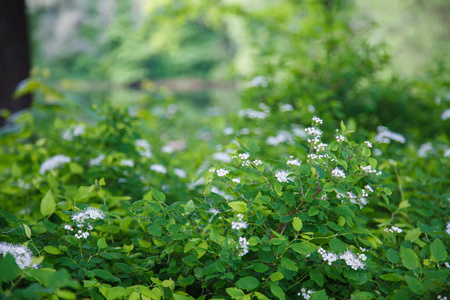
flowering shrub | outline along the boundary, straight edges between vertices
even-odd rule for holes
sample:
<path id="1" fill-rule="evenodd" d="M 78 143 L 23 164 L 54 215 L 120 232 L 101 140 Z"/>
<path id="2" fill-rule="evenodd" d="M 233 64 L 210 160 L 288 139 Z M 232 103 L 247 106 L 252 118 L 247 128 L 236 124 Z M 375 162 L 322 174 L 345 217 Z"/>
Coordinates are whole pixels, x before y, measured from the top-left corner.
<path id="1" fill-rule="evenodd" d="M 448 289 L 448 225 L 442 212 L 434 212 L 438 219 L 429 223 L 420 218 L 424 212 L 410 210 L 411 203 L 405 198 L 394 198 L 390 172 L 392 164 L 372 157 L 372 143 L 368 141 L 356 142 L 342 121 L 339 129 L 331 134 L 321 130 L 322 119 L 314 117 L 303 138 L 293 139 L 277 152 L 264 151 L 255 141 L 249 143 L 239 138 L 222 149 L 227 159 L 213 160 L 199 167 L 204 170 L 194 178 L 200 142 L 184 156 L 171 155 L 172 160 L 165 159 L 163 143 L 132 128 L 135 120 L 120 112 L 122 122 L 114 122 L 118 112 L 114 111 L 96 126 L 83 125 L 84 131 L 71 127 L 69 144 L 42 138 L 31 144 L 12 144 L 2 150 L 8 155 L 2 164 L 3 191 L 10 198 L 1 202 L 0 219 L 1 238 L 0 279 L 4 297 L 33 299 L 50 295 L 71 299 L 86 297 L 97 299 L 261 299 L 383 299 L 443 297 Z M 116 131 L 111 131 L 101 123 L 113 125 Z M 14 165 L 5 163 L 14 159 Z"/>

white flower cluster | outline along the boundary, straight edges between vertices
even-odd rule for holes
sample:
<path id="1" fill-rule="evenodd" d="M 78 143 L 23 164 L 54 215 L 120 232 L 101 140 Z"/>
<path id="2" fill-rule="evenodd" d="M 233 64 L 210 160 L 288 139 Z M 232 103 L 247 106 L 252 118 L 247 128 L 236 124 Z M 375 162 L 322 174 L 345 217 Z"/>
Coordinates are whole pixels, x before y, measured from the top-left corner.
<path id="1" fill-rule="evenodd" d="M 365 265 L 363 262 L 367 259 L 366 255 L 364 254 L 360 254 L 357 256 L 347 249 L 347 251 L 342 254 L 338 255 L 332 252 L 328 252 L 322 248 L 319 248 L 318 251 L 324 261 L 328 261 L 328 265 L 332 265 L 332 263 L 338 259 L 343 259 L 348 266 L 355 270 L 362 269 L 364 269 Z"/>
<path id="2" fill-rule="evenodd" d="M 222 177 L 227 175 L 230 171 L 222 168 L 222 169 L 217 170 L 216 173 L 219 177 Z"/>
<path id="3" fill-rule="evenodd" d="M 269 136 L 266 141 L 266 142 L 268 145 L 277 146 L 281 143 L 283 143 L 288 142 L 292 140 L 292 136 L 290 133 L 290 132 L 283 130 L 279 130 L 276 136 Z"/>
<path id="4" fill-rule="evenodd" d="M 239 230 L 244 229 L 248 227 L 248 224 L 244 221 L 243 220 L 243 215 L 241 214 L 239 214 L 237 215 L 238 221 L 236 222 L 233 221 L 231 224 L 231 228 L 237 230 Z"/>
<path id="5" fill-rule="evenodd" d="M 265 119 L 269 114 L 268 112 L 258 111 L 249 108 L 247 109 L 243 109 L 238 111 L 238 116 L 242 117 L 246 117 L 252 119 Z"/>
<path id="6" fill-rule="evenodd" d="M 312 119 L 313 123 L 314 123 L 318 125 L 319 125 L 323 124 L 323 120 L 315 116 L 314 115 Z"/>
<path id="7" fill-rule="evenodd" d="M 239 237 L 239 245 L 242 251 L 239 254 L 239 256 L 243 256 L 246 255 L 249 251 L 248 247 L 249 243 L 245 237 Z M 235 247 L 238 249 L 239 249 L 239 247 Z"/>
<path id="8" fill-rule="evenodd" d="M 151 165 L 150 170 L 157 172 L 157 173 L 166 174 L 167 172 L 166 168 L 162 165 L 158 164 L 153 164 L 155 165 Z"/>
<path id="9" fill-rule="evenodd" d="M 68 141 L 72 141 L 74 137 L 79 136 L 85 133 L 85 126 L 81 124 L 76 124 L 78 125 L 74 125 L 67 129 L 63 134 L 63 139 Z"/>
<path id="10" fill-rule="evenodd" d="M 131 159 L 123 159 L 125 160 L 121 160 L 120 163 L 121 166 L 134 167 L 134 165 L 135 165 L 133 160 Z"/>
<path id="11" fill-rule="evenodd" d="M 345 174 L 343 170 L 339 168 L 336 167 L 336 168 L 331 171 L 332 176 L 335 177 L 341 178 L 345 178 Z"/>
<path id="12" fill-rule="evenodd" d="M 339 136 L 336 136 L 336 141 L 339 142 L 343 142 L 345 140 L 345 136 L 341 135 L 337 135 Z"/>
<path id="13" fill-rule="evenodd" d="M 37 265 L 32 265 L 33 254 L 32 253 L 28 248 L 21 245 L 16 245 L 4 242 L 0 242 L 0 253 L 4 256 L 5 256 L 9 253 L 10 254 L 14 257 L 16 263 L 19 267 L 19 268 L 23 269 L 31 266 L 35 268 L 39 268 L 38 267 Z"/>
<path id="14" fill-rule="evenodd" d="M 288 176 L 290 173 L 284 170 L 279 170 L 275 172 L 275 176 L 279 182 L 288 182 L 289 179 Z"/>
<path id="15" fill-rule="evenodd" d="M 187 173 L 182 169 L 176 168 L 174 170 L 175 175 L 176 175 L 181 178 L 185 178 L 187 177 Z"/>
<path id="16" fill-rule="evenodd" d="M 368 204 L 368 200 L 364 197 L 366 197 L 369 195 L 368 194 L 363 188 L 362 193 L 362 197 L 358 198 L 353 192 L 347 192 L 347 195 L 343 194 L 340 193 L 336 191 L 337 195 L 336 197 L 341 200 L 342 204 L 344 202 L 343 199 L 348 198 L 350 202 L 350 203 L 358 205 L 360 208 L 361 209 L 366 205 Z"/>
<path id="17" fill-rule="evenodd" d="M 260 160 L 254 160 L 253 163 L 255 166 L 261 165 L 262 163 L 262 161 Z"/>
<path id="18" fill-rule="evenodd" d="M 373 168 L 369 165 L 367 166 L 360 166 L 361 169 L 368 174 L 375 173 L 376 175 L 380 175 L 383 173 L 380 171 L 375 170 L 377 169 L 371 169 Z"/>
<path id="19" fill-rule="evenodd" d="M 87 220 L 90 219 L 94 220 L 99 219 L 103 219 L 105 218 L 105 214 L 100 209 L 92 207 L 88 207 L 83 211 L 73 214 L 71 217 L 72 220 L 78 223 L 83 223 Z"/>
<path id="20" fill-rule="evenodd" d="M 105 218 L 105 214 L 99 209 L 91 207 L 88 207 L 83 211 L 73 214 L 71 217 L 72 220 L 77 223 L 76 225 L 78 229 L 74 236 L 78 239 L 82 239 L 82 238 L 86 239 L 90 234 L 89 230 L 93 230 L 93 226 L 86 221 L 90 220 L 103 219 Z M 64 228 L 69 231 L 74 231 L 71 225 L 65 225 Z"/>
<path id="21" fill-rule="evenodd" d="M 365 144 L 368 148 L 372 148 L 372 146 L 371 142 L 367 141 L 364 142 Z"/>
<path id="22" fill-rule="evenodd" d="M 378 129 L 378 133 L 377 135 L 374 139 L 375 142 L 381 143 L 385 143 L 389 144 L 392 140 L 402 143 L 405 143 L 405 138 L 401 134 L 392 132 L 386 127 L 382 126 L 378 126 L 377 131 Z"/>
<path id="23" fill-rule="evenodd" d="M 293 111 L 294 109 L 294 107 L 290 104 L 283 104 L 279 106 L 279 108 L 280 112 L 284 112 Z"/>
<path id="24" fill-rule="evenodd" d="M 217 170 L 214 168 L 210 168 L 209 171 L 211 173 L 213 173 Z"/>
<path id="25" fill-rule="evenodd" d="M 386 228 L 385 227 L 384 232 L 388 232 L 392 233 L 396 232 L 398 233 L 402 233 L 402 229 L 399 229 L 401 228 L 395 226 L 391 226 L 391 228 Z"/>
<path id="26" fill-rule="evenodd" d="M 223 130 L 223 134 L 226 135 L 232 135 L 234 133 L 234 129 L 231 127 L 227 127 Z"/>
<path id="27" fill-rule="evenodd" d="M 268 85 L 268 84 L 264 76 L 256 76 L 249 82 L 248 83 L 248 87 L 262 87 L 266 88 Z"/>
<path id="28" fill-rule="evenodd" d="M 332 265 L 332 263 L 338 259 L 338 255 L 333 253 L 334 252 L 328 252 L 322 248 L 321 247 L 318 249 L 318 253 L 323 257 L 321 258 L 325 261 L 328 261 L 328 265 Z"/>
<path id="29" fill-rule="evenodd" d="M 315 291 L 313 290 L 306 290 L 305 288 L 301 288 L 301 293 L 296 294 L 299 296 L 302 295 L 304 299 L 308 300 L 309 299 L 310 299 L 312 295 Z"/>
<path id="30" fill-rule="evenodd" d="M 287 165 L 298 166 L 302 165 L 301 164 L 297 158 L 293 159 L 295 158 L 293 156 L 289 156 L 290 159 L 287 161 Z"/>
<path id="31" fill-rule="evenodd" d="M 426 143 L 421 145 L 417 152 L 418 156 L 423 158 L 428 156 L 428 153 L 433 151 L 433 147 L 431 143 Z"/>
<path id="32" fill-rule="evenodd" d="M 450 263 L 449 262 L 445 262 L 444 264 L 446 268 L 450 268 Z"/>
<path id="33" fill-rule="evenodd" d="M 444 121 L 450 118 L 450 109 L 446 109 L 443 113 L 442 112 L 441 119 Z"/>
<path id="34" fill-rule="evenodd" d="M 325 150 L 328 145 L 329 144 L 321 143 L 317 145 L 312 146 L 314 147 L 312 148 L 318 152 L 319 151 L 325 151 Z"/>
<path id="35" fill-rule="evenodd" d="M 96 166 L 101 164 L 101 163 L 105 158 L 106 156 L 103 154 L 101 154 L 97 157 L 89 160 L 89 164 L 92 166 Z"/>
<path id="36" fill-rule="evenodd" d="M 305 132 L 309 135 L 316 138 L 320 138 L 322 136 L 323 132 L 319 129 L 315 127 L 309 127 L 305 129 Z"/>
<path id="37" fill-rule="evenodd" d="M 319 154 L 319 155 L 312 153 L 307 155 L 308 158 L 314 160 L 319 160 L 325 158 L 329 159 L 332 162 L 336 161 L 336 159 L 330 157 L 327 153 L 323 154 Z M 317 163 L 319 162 L 314 162 Z M 326 163 L 325 161 L 324 163 Z"/>
<path id="38" fill-rule="evenodd" d="M 147 140 L 143 139 L 139 139 L 135 141 L 135 146 L 139 154 L 145 157 L 150 158 L 152 157 L 151 149 L 150 145 Z"/>
<path id="39" fill-rule="evenodd" d="M 65 155 L 56 155 L 52 157 L 43 162 L 40 167 L 40 174 L 44 174 L 48 171 L 55 169 L 60 166 L 66 163 L 70 163 L 71 162 L 71 158 Z"/>
<path id="40" fill-rule="evenodd" d="M 447 296 L 443 296 L 439 295 L 437 297 L 438 300 L 447 300 Z"/>
<path id="41" fill-rule="evenodd" d="M 234 178 L 233 177 L 232 182 L 239 184 L 241 181 L 241 180 L 238 176 L 238 178 Z"/>
<path id="42" fill-rule="evenodd" d="M 243 153 L 238 155 L 240 159 L 245 160 L 247 160 L 250 156 L 250 154 L 248 153 Z"/>

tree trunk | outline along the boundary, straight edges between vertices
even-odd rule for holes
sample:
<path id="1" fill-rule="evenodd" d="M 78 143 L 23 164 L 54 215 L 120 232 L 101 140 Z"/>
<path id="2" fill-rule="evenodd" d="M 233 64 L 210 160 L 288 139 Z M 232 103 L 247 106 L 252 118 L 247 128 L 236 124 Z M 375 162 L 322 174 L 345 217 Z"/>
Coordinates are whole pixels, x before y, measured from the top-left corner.
<path id="1" fill-rule="evenodd" d="M 13 94 L 18 84 L 29 76 L 30 66 L 30 49 L 29 45 L 27 20 L 25 4 L 25 0 L 0 0 L 0 109 L 6 109 L 14 113 L 31 105 L 31 95 L 26 95 L 14 101 Z M 5 119 L 0 116 L 0 126 L 5 125 Z"/>

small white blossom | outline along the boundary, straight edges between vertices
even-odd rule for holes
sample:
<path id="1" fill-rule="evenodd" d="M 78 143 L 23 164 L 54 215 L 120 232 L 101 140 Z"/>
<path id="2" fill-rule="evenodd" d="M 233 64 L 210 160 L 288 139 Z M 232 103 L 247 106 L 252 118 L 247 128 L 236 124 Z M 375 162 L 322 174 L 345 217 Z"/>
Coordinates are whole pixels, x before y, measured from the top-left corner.
<path id="1" fill-rule="evenodd" d="M 92 166 L 96 166 L 101 164 L 101 162 L 105 159 L 105 155 L 103 154 L 101 154 L 97 157 L 89 160 L 89 164 Z"/>
<path id="2" fill-rule="evenodd" d="M 364 254 L 360 254 L 359 257 L 358 257 L 349 250 L 347 250 L 347 251 L 339 256 L 340 259 L 344 259 L 347 265 L 351 267 L 354 270 L 363 269 L 365 268 L 365 264 L 361 261 L 365 261 L 366 260 L 366 256 Z"/>
<path id="3" fill-rule="evenodd" d="M 85 210 L 72 215 L 71 218 L 74 221 L 78 223 L 82 223 L 86 221 L 88 219 L 96 220 L 97 219 L 103 219 L 105 218 L 105 214 L 99 209 L 93 207 L 89 207 L 85 209 Z"/>
<path id="4" fill-rule="evenodd" d="M 378 133 L 376 137 L 374 139 L 375 142 L 382 143 L 390 143 L 392 139 L 393 140 L 399 142 L 403 144 L 406 140 L 405 139 L 401 134 L 395 133 L 391 131 L 386 127 L 382 126 L 380 126 L 376 129 L 378 129 Z"/>
<path id="5" fill-rule="evenodd" d="M 174 172 L 178 177 L 182 178 L 186 178 L 187 176 L 186 172 L 184 170 L 177 168 L 176 169 L 175 167 Z"/>
<path id="6" fill-rule="evenodd" d="M 447 222 L 446 225 L 446 232 L 449 236 L 450 234 L 450 222 Z"/>
<path id="7" fill-rule="evenodd" d="M 40 174 L 44 174 L 48 171 L 55 169 L 60 166 L 67 163 L 71 162 L 71 158 L 65 155 L 56 155 L 52 157 L 43 162 L 40 167 Z"/>
<path id="8" fill-rule="evenodd" d="M 32 265 L 33 253 L 27 248 L 21 245 L 16 245 L 4 242 L 0 242 L 0 255 L 1 253 L 4 257 L 5 256 L 9 253 L 10 254 L 14 257 L 16 264 L 22 269 L 29 267 Z"/>
<path id="9" fill-rule="evenodd" d="M 442 112 L 441 119 L 444 121 L 450 118 L 450 109 L 446 109 L 443 113 Z"/>
<path id="10" fill-rule="evenodd" d="M 226 176 L 230 171 L 225 169 L 220 169 L 216 171 L 216 174 L 220 177 Z"/>
<path id="11" fill-rule="evenodd" d="M 214 168 L 210 168 L 209 171 L 211 173 L 213 173 L 217 170 Z"/>
<path id="12" fill-rule="evenodd" d="M 371 142 L 367 141 L 364 142 L 365 144 L 368 148 L 372 148 L 372 146 Z"/>
<path id="13" fill-rule="evenodd" d="M 240 178 L 234 178 L 231 180 L 235 183 L 239 183 L 238 184 L 242 181 L 241 180 Z"/>
<path id="14" fill-rule="evenodd" d="M 402 229 L 399 229 L 401 228 L 395 226 L 391 226 L 390 230 L 389 228 L 385 228 L 384 231 L 387 232 L 394 233 L 394 232 L 398 233 L 402 233 Z"/>
<path id="15" fill-rule="evenodd" d="M 253 163 L 254 164 L 257 166 L 262 164 L 262 161 L 260 160 L 254 160 Z"/>
<path id="16" fill-rule="evenodd" d="M 85 133 L 85 126 L 81 124 L 76 124 L 78 125 L 74 125 L 67 129 L 63 134 L 63 139 L 67 140 L 68 141 L 72 141 L 74 137 L 79 136 Z"/>
<path id="17" fill-rule="evenodd" d="M 162 165 L 158 164 L 155 164 L 151 166 L 150 169 L 158 173 L 162 173 L 163 174 L 167 173 L 167 172 L 166 168 Z"/>
<path id="18" fill-rule="evenodd" d="M 248 83 L 248 87 L 262 87 L 266 88 L 268 85 L 268 84 L 264 76 L 256 76 Z"/>
<path id="19" fill-rule="evenodd" d="M 296 159 L 291 159 L 287 161 L 287 165 L 299 166 L 302 164 L 298 161 L 297 157 Z"/>
<path id="20" fill-rule="evenodd" d="M 246 222 L 242 221 L 234 222 L 234 220 L 231 224 L 231 228 L 237 230 L 239 230 L 247 228 L 248 224 Z"/>
<path id="21" fill-rule="evenodd" d="M 279 182 L 288 182 L 288 176 L 290 173 L 284 170 L 279 170 L 275 172 L 275 176 Z"/>
<path id="22" fill-rule="evenodd" d="M 247 160 L 250 156 L 250 154 L 248 153 L 243 153 L 238 155 L 240 159 L 245 160 Z"/>
<path id="23" fill-rule="evenodd" d="M 305 288 L 301 288 L 301 293 L 296 294 L 299 296 L 302 295 L 304 299 L 308 300 L 309 299 L 311 298 L 312 294 L 316 293 L 315 292 L 314 290 L 306 290 Z"/>
<path id="24" fill-rule="evenodd" d="M 318 125 L 323 124 L 323 120 L 315 116 L 313 116 L 312 121 L 313 119 L 313 123 L 318 124 Z"/>
<path id="25" fill-rule="evenodd" d="M 345 140 L 345 136 L 341 135 L 337 135 L 339 136 L 336 136 L 336 141 L 339 142 L 343 142 Z"/>
<path id="26" fill-rule="evenodd" d="M 232 135 L 234 133 L 234 129 L 230 127 L 228 127 L 224 129 L 223 132 L 224 135 Z"/>
<path id="27" fill-rule="evenodd" d="M 152 157 L 151 149 L 150 145 L 147 140 L 141 139 L 139 139 L 135 141 L 135 146 L 139 154 L 145 157 L 150 158 Z"/>
<path id="28" fill-rule="evenodd" d="M 71 231 L 75 230 L 69 225 L 65 225 L 64 228 L 65 229 Z"/>
<path id="29" fill-rule="evenodd" d="M 130 159 L 123 159 L 125 160 L 121 160 L 120 163 L 121 166 L 134 167 L 134 161 Z"/>
<path id="30" fill-rule="evenodd" d="M 222 152 L 216 152 L 218 153 L 214 153 L 212 156 L 213 159 L 219 161 L 226 163 L 230 163 L 232 160 L 228 153 Z"/>
<path id="31" fill-rule="evenodd" d="M 280 105 L 279 108 L 281 112 L 286 112 L 295 110 L 294 109 L 294 107 L 290 104 L 282 104 L 284 105 Z"/>
<path id="32" fill-rule="evenodd" d="M 249 252 L 248 247 L 249 243 L 245 237 L 239 237 L 239 245 L 242 250 L 239 254 L 239 256 L 243 256 Z"/>
<path id="33" fill-rule="evenodd" d="M 331 173 L 333 177 L 344 178 L 345 178 L 345 174 L 344 171 L 339 168 L 335 167 L 337 168 L 333 169 Z"/>

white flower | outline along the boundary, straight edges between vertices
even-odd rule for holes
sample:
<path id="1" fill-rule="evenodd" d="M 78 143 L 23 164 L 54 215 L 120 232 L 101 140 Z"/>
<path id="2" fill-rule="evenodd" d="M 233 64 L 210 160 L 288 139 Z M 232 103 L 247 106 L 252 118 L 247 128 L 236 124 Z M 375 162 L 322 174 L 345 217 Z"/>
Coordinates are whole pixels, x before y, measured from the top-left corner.
<path id="1" fill-rule="evenodd" d="M 399 229 L 401 228 L 395 226 L 391 226 L 391 228 L 390 229 L 386 228 L 383 230 L 386 232 L 394 233 L 394 232 L 398 233 L 402 233 L 402 229 Z"/>
<path id="2" fill-rule="evenodd" d="M 319 129 L 315 127 L 309 127 L 305 129 L 305 131 L 308 135 L 319 138 L 322 136 L 323 132 Z"/>
<path id="3" fill-rule="evenodd" d="M 336 137 L 336 141 L 339 142 L 343 142 L 345 140 L 345 136 L 341 135 L 337 136 Z"/>
<path id="4" fill-rule="evenodd" d="M 52 170 L 66 163 L 67 163 L 71 162 L 71 158 L 67 156 L 63 155 L 56 155 L 52 157 L 43 162 L 40 167 L 40 174 L 44 174 L 48 171 Z"/>
<path id="5" fill-rule="evenodd" d="M 421 145 L 417 152 L 419 157 L 423 157 L 421 158 L 427 157 L 428 153 L 433 151 L 433 147 L 431 143 L 426 143 Z"/>
<path id="6" fill-rule="evenodd" d="M 279 170 L 275 172 L 275 176 L 279 182 L 288 182 L 288 177 L 287 177 L 290 173 L 284 170 Z"/>
<path id="7" fill-rule="evenodd" d="M 150 145 L 147 140 L 143 139 L 137 139 L 139 140 L 135 140 L 135 146 L 139 154 L 145 157 L 150 158 L 152 157 L 151 149 Z"/>
<path id="8" fill-rule="evenodd" d="M 83 211 L 73 214 L 71 217 L 72 220 L 78 223 L 82 223 L 86 221 L 88 219 L 96 220 L 97 219 L 103 219 L 105 218 L 105 214 L 99 209 L 92 207 L 88 207 Z M 80 224 L 79 224 L 77 225 L 81 225 L 82 228 L 84 226 Z"/>
<path id="9" fill-rule="evenodd" d="M 168 171 L 166 169 L 163 165 L 157 164 L 155 164 L 153 165 L 149 168 L 153 171 L 164 174 Z"/>
<path id="10" fill-rule="evenodd" d="M 347 251 L 339 256 L 340 259 L 344 259 L 347 265 L 351 267 L 352 269 L 356 270 L 365 268 L 365 264 L 360 260 L 366 260 L 366 256 L 364 254 L 360 254 L 359 257 L 358 257 L 349 250 L 347 250 Z"/>
<path id="11" fill-rule="evenodd" d="M 89 164 L 93 166 L 100 165 L 103 160 L 105 159 L 105 155 L 103 154 L 101 154 L 97 157 L 89 160 Z"/>
<path id="12" fill-rule="evenodd" d="M 262 164 L 262 161 L 260 160 L 254 160 L 253 163 L 254 164 L 257 166 Z"/>
<path id="13" fill-rule="evenodd" d="M 15 259 L 16 264 L 22 269 L 26 268 L 31 266 L 32 262 L 33 256 L 32 252 L 27 248 L 23 246 L 10 244 L 10 243 L 9 243 L 4 242 L 0 243 L 0 253 L 5 257 L 8 253 L 12 255 Z"/>
<path id="14" fill-rule="evenodd" d="M 266 88 L 268 85 L 268 84 L 264 76 L 256 76 L 248 83 L 248 87 L 262 87 Z"/>
<path id="15" fill-rule="evenodd" d="M 297 157 L 296 159 L 291 159 L 287 161 L 287 165 L 292 165 L 299 166 L 302 164 L 298 161 Z"/>
<path id="16" fill-rule="evenodd" d="M 290 104 L 282 104 L 284 105 L 280 105 L 279 108 L 281 112 L 286 112 L 295 110 L 294 109 L 294 107 Z"/>
<path id="17" fill-rule="evenodd" d="M 175 167 L 174 172 L 178 177 L 182 178 L 186 178 L 187 176 L 186 172 L 184 170 L 177 168 L 176 169 Z"/>
<path id="18" fill-rule="evenodd" d="M 268 117 L 269 113 L 267 112 L 257 111 L 249 108 L 247 109 L 242 109 L 238 111 L 238 116 L 243 117 L 247 117 L 251 119 L 266 119 L 264 118 Z"/>
<path id="19" fill-rule="evenodd" d="M 134 161 L 130 159 L 125 159 L 120 161 L 120 165 L 123 166 L 134 167 Z"/>
<path id="20" fill-rule="evenodd" d="M 323 120 L 315 116 L 313 116 L 312 121 L 313 119 L 313 123 L 319 124 L 317 125 L 323 124 Z"/>
<path id="21" fill-rule="evenodd" d="M 331 252 L 328 252 L 322 248 L 319 248 L 318 251 L 324 261 L 328 261 L 328 265 L 330 265 L 339 258 L 338 257 L 336 254 L 335 254 Z"/>
<path id="22" fill-rule="evenodd" d="M 375 142 L 382 143 L 390 143 L 392 139 L 393 140 L 401 143 L 405 143 L 405 139 L 401 134 L 395 133 L 391 131 L 386 127 L 382 126 L 380 126 L 376 129 L 378 129 L 378 133 L 376 137 L 374 139 Z"/>
<path id="23" fill-rule="evenodd" d="M 249 243 L 245 237 L 239 237 L 239 245 L 242 250 L 239 254 L 239 256 L 243 256 L 249 252 L 248 247 Z"/>
<path id="24" fill-rule="evenodd" d="M 65 225 L 64 228 L 65 229 L 71 231 L 75 230 L 69 225 Z"/>
<path id="25" fill-rule="evenodd" d="M 214 168 L 210 168 L 209 171 L 211 173 L 213 173 L 217 170 Z"/>
<path id="26" fill-rule="evenodd" d="M 250 156 L 250 154 L 248 153 L 243 153 L 238 155 L 240 159 L 245 160 L 247 160 Z"/>
<path id="27" fill-rule="evenodd" d="M 344 171 L 339 168 L 336 167 L 331 173 L 333 177 L 336 177 L 345 178 L 345 174 Z"/>
<path id="28" fill-rule="evenodd" d="M 225 169 L 220 169 L 216 171 L 216 174 L 220 177 L 226 176 L 230 171 Z"/>
<path id="29" fill-rule="evenodd" d="M 242 181 L 241 180 L 240 178 L 234 178 L 231 180 L 235 183 L 239 183 L 238 184 Z"/>
<path id="30" fill-rule="evenodd" d="M 446 120 L 449 118 L 450 118 L 450 109 L 446 109 L 443 113 L 442 112 L 441 119 L 445 121 Z"/>
<path id="31" fill-rule="evenodd" d="M 234 220 L 231 224 L 231 228 L 237 230 L 239 230 L 247 228 L 248 224 L 246 222 L 242 221 L 234 222 Z"/>
<path id="32" fill-rule="evenodd" d="M 367 186 L 363 187 L 371 192 L 373 192 L 373 190 L 370 185 L 365 185 Z"/>
<path id="33" fill-rule="evenodd" d="M 232 135 L 234 133 L 234 129 L 230 127 L 228 127 L 224 129 L 223 132 L 224 135 Z"/>
<path id="34" fill-rule="evenodd" d="M 276 136 L 269 136 L 266 141 L 267 144 L 270 145 L 276 146 L 280 144 L 281 143 L 288 142 L 292 139 L 292 135 L 287 131 L 283 130 L 279 130 L 281 131 L 278 131 Z"/>
<path id="35" fill-rule="evenodd" d="M 63 134 L 63 139 L 67 140 L 68 141 L 72 141 L 73 139 L 73 137 L 79 136 L 85 133 L 85 126 L 81 124 L 76 124 L 78 125 L 74 125 L 67 129 Z"/>
<path id="36" fill-rule="evenodd" d="M 365 143 L 365 144 L 368 148 L 372 148 L 372 144 L 368 141 L 363 142 Z"/>
<path id="37" fill-rule="evenodd" d="M 312 105 L 308 105 L 307 107 L 308 111 L 312 113 L 315 112 L 315 107 Z"/>

